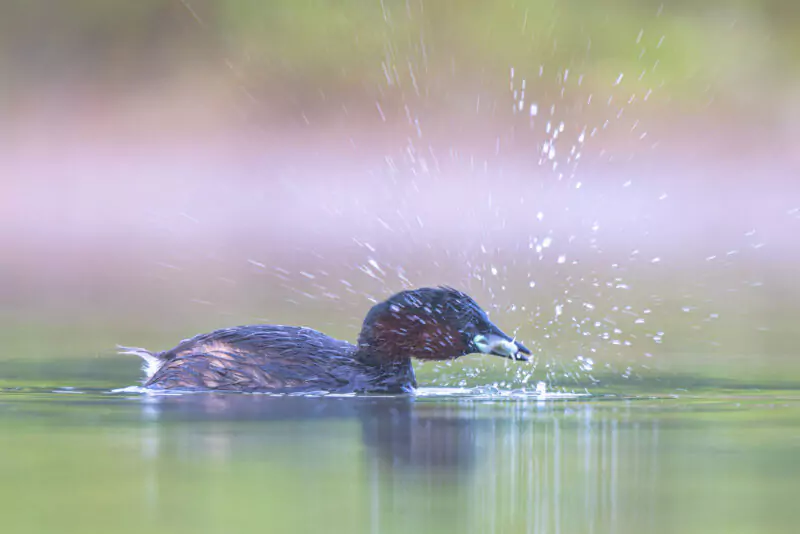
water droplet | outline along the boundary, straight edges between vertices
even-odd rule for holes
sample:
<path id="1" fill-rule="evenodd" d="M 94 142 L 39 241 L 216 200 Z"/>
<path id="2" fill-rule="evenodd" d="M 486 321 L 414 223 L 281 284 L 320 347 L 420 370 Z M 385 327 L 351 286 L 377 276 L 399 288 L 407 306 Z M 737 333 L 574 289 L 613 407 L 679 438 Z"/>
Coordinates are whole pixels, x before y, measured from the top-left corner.
<path id="1" fill-rule="evenodd" d="M 368 263 L 383 275 L 385 276 L 386 274 L 384 270 L 380 267 L 377 261 L 373 259 L 368 259 Z"/>

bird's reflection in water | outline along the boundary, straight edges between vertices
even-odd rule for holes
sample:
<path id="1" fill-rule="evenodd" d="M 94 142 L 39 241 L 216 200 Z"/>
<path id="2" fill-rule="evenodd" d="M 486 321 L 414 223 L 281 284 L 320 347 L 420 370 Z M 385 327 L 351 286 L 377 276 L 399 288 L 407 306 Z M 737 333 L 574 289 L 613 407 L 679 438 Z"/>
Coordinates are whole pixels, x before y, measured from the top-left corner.
<path id="1" fill-rule="evenodd" d="M 382 532 L 402 524 L 404 532 L 442 521 L 460 532 L 523 531 L 530 532 L 617 532 L 651 528 L 648 511 L 655 507 L 660 469 L 657 462 L 660 446 L 657 420 L 641 423 L 632 419 L 624 407 L 604 408 L 602 403 L 562 402 L 483 402 L 475 400 L 428 400 L 410 397 L 358 397 L 350 398 L 204 394 L 143 398 L 143 416 L 158 421 L 143 450 L 150 455 L 178 456 L 183 461 L 231 463 L 278 459 L 296 469 L 297 476 L 330 477 L 358 487 L 364 517 L 357 518 L 365 531 Z"/>
<path id="2" fill-rule="evenodd" d="M 276 444 L 269 439 L 279 433 L 281 442 L 293 441 L 293 447 L 325 447 L 315 422 L 325 421 L 341 427 L 337 434 L 353 432 L 353 421 L 361 428 L 357 435 L 365 449 L 385 467 L 402 467 L 409 470 L 470 470 L 474 460 L 476 420 L 455 416 L 457 411 L 431 403 L 419 402 L 410 397 L 274 397 L 259 395 L 222 394 L 196 394 L 192 395 L 142 397 L 144 417 L 164 424 L 166 428 L 173 428 L 169 423 L 188 422 L 207 422 L 202 426 L 191 425 L 182 429 L 186 439 L 178 439 L 184 457 L 202 455 L 213 459 L 222 460 L 263 454 L 265 445 Z M 242 427 L 241 423 L 262 423 Z M 326 433 L 336 427 L 325 426 Z M 153 442 L 147 448 L 153 454 Z"/>

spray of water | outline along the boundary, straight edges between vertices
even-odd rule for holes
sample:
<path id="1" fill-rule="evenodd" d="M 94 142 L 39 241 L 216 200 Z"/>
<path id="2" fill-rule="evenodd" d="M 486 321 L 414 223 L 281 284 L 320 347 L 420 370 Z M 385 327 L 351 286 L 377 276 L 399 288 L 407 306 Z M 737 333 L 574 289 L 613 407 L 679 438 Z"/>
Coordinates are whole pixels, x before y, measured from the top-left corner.
<path id="1" fill-rule="evenodd" d="M 444 63 L 428 45 L 423 26 L 398 24 L 400 18 L 422 17 L 423 3 L 409 3 L 394 10 L 382 2 L 385 44 L 378 68 L 383 77 L 374 104 L 375 119 L 389 128 L 401 120 L 405 129 L 397 148 L 386 153 L 381 164 L 366 171 L 384 190 L 385 204 L 378 209 L 358 204 L 358 199 L 330 200 L 321 207 L 333 217 L 359 213 L 364 229 L 355 233 L 343 264 L 331 265 L 331 258 L 310 258 L 306 264 L 277 265 L 266 255 L 241 259 L 256 272 L 274 277 L 298 306 L 321 300 L 328 309 L 347 312 L 348 327 L 357 328 L 364 305 L 377 302 L 399 290 L 443 281 L 477 293 L 482 304 L 509 325 L 520 324 L 515 334 L 538 355 L 531 365 L 487 363 L 483 360 L 422 366 L 422 370 L 436 386 L 467 387 L 487 382 L 498 391 L 542 392 L 544 387 L 567 392 L 600 382 L 599 374 L 635 377 L 670 336 L 662 318 L 666 294 L 660 288 L 646 289 L 641 281 L 671 266 L 669 254 L 653 250 L 645 227 L 626 242 L 634 244 L 621 253 L 615 240 L 622 224 L 613 209 L 596 209 L 608 188 L 618 188 L 618 211 L 626 211 L 625 199 L 650 195 L 651 205 L 671 202 L 669 191 L 650 191 L 645 177 L 595 170 L 635 160 L 637 154 L 659 146 L 647 128 L 646 110 L 664 85 L 659 76 L 660 53 L 669 39 L 645 28 L 630 37 L 630 49 L 639 57 L 636 71 L 593 71 L 591 36 L 587 36 L 584 50 L 571 63 L 553 66 L 552 62 L 508 66 L 508 97 L 501 101 L 481 91 L 470 100 L 469 111 L 478 120 L 500 117 L 503 126 L 486 126 L 497 135 L 479 149 L 427 134 L 434 120 L 431 99 L 445 74 L 431 66 Z M 436 197 L 451 188 L 476 190 L 474 203 L 462 207 L 464 233 L 452 239 L 437 239 Z M 700 326 L 718 321 L 721 312 L 713 302 L 699 303 L 686 291 L 680 311 Z M 711 251 L 704 260 L 711 264 L 728 264 L 741 254 L 739 249 Z M 749 252 L 765 247 L 756 228 L 743 236 Z M 612 145 L 621 133 L 639 143 L 627 154 Z M 200 26 L 206 25 L 188 0 L 181 1 Z M 523 36 L 530 32 L 528 11 L 519 17 Z M 800 220 L 800 208 L 793 208 L 786 216 Z M 759 287 L 761 280 L 748 280 L 749 287 Z M 237 71 L 229 60 L 226 68 Z"/>

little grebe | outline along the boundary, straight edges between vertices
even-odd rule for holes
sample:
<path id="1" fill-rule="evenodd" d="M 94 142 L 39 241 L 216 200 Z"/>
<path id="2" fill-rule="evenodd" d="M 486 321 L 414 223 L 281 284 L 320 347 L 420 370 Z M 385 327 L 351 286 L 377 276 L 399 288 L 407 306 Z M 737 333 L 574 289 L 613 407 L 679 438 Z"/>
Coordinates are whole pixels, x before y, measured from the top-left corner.
<path id="1" fill-rule="evenodd" d="M 120 347 L 123 352 L 140 356 L 145 362 L 145 387 L 160 389 L 283 392 L 321 391 L 341 393 L 352 392 L 410 392 L 417 386 L 410 358 L 425 360 L 447 360 L 473 353 L 491 354 L 524 361 L 530 351 L 500 330 L 473 299 L 464 293 L 448 287 L 439 287 L 400 292 L 373 307 L 366 316 L 356 345 L 335 339 L 309 328 L 273 325 L 255 325 L 226 328 L 185 340 L 171 350 L 155 353 L 143 349 Z"/>

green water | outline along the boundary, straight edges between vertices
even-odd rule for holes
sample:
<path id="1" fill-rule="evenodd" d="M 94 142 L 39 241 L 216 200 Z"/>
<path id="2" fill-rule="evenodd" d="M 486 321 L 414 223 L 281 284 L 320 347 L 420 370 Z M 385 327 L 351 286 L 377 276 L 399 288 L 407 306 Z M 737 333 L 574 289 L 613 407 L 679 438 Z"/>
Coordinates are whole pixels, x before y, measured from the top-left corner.
<path id="1" fill-rule="evenodd" d="M 59 382 L 75 387 L 77 376 L 44 378 L 23 365 L 5 361 L 0 386 L 0 503 L 4 532 L 119 533 L 348 532 L 710 533 L 797 532 L 800 488 L 800 393 L 789 391 L 741 391 L 626 398 L 608 396 L 542 399 L 423 389 L 417 398 L 356 397 L 318 398 L 201 394 L 177 396 L 155 396 L 132 392 L 111 393 L 121 383 L 85 376 L 92 388 L 65 389 Z"/>

